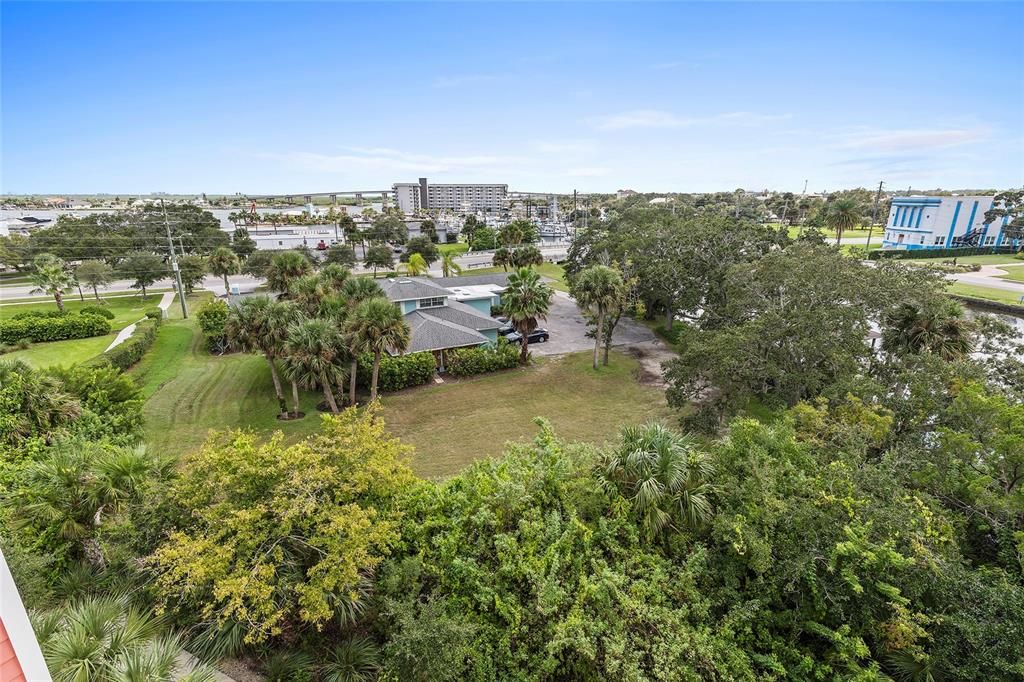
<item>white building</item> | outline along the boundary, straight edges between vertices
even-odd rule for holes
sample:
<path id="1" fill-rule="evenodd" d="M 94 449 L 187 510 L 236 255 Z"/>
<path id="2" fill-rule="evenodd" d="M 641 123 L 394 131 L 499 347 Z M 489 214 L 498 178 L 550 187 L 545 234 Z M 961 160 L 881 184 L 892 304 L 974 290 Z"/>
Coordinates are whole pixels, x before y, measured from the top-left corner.
<path id="1" fill-rule="evenodd" d="M 913 249 L 930 249 L 975 246 L 1016 246 L 1018 241 L 1005 238 L 1003 229 L 1009 219 L 1001 219 L 988 225 L 984 224 L 984 213 L 994 206 L 994 196 L 914 196 L 894 198 L 885 228 L 883 248 Z"/>
<path id="2" fill-rule="evenodd" d="M 393 189 L 398 207 L 407 214 L 423 210 L 445 209 L 465 213 L 478 211 L 493 212 L 502 210 L 505 206 L 508 194 L 508 184 L 429 184 L 426 178 L 419 178 L 418 183 L 394 183 Z"/>

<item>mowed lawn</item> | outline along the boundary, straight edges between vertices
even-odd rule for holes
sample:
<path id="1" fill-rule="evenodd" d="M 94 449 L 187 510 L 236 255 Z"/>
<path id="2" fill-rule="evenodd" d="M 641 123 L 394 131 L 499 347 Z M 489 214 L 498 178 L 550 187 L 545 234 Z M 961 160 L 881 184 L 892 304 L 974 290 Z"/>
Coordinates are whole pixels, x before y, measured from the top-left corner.
<path id="1" fill-rule="evenodd" d="M 129 296 L 104 298 L 104 307 L 114 313 L 115 318 L 110 321 L 113 333 L 103 336 L 60 341 L 35 343 L 29 349 L 13 352 L 2 357 L 6 359 L 20 359 L 34 367 L 68 366 L 89 360 L 103 352 L 116 337 L 116 332 L 144 317 L 146 311 L 159 303 L 161 294 L 155 294 L 142 301 L 141 296 Z M 48 311 L 57 309 L 52 298 L 40 303 L 0 305 L 0 319 L 8 319 L 17 313 L 35 310 Z M 79 299 L 65 299 L 65 309 L 72 313 L 84 306 L 97 304 L 95 299 L 87 296 L 84 302 Z"/>
<path id="2" fill-rule="evenodd" d="M 33 367 L 40 368 L 55 366 L 62 366 L 67 367 L 90 359 L 102 353 L 116 337 L 114 333 L 102 336 L 79 339 L 32 344 L 30 348 L 6 354 L 0 357 L 0 361 L 7 360 L 21 360 Z"/>
<path id="3" fill-rule="evenodd" d="M 955 282 L 948 287 L 946 291 L 951 294 L 994 301 L 1014 305 L 1024 305 L 1020 300 L 1024 294 L 1012 291 L 991 287 Z"/>
<path id="4" fill-rule="evenodd" d="M 565 282 L 565 272 L 563 266 L 553 263 L 546 262 L 538 266 L 533 267 L 536 271 L 550 280 L 549 283 L 552 288 L 565 292 L 569 291 L 568 286 Z M 480 268 L 464 269 L 461 274 L 467 276 L 502 273 L 508 271 L 500 267 L 490 267 L 486 268 Z"/>
<path id="5" fill-rule="evenodd" d="M 600 444 L 614 440 L 623 425 L 655 419 L 668 420 L 670 416 L 663 390 L 640 384 L 635 377 L 640 363 L 628 356 L 613 351 L 611 365 L 595 372 L 591 367 L 591 355 L 585 352 L 543 360 L 536 366 L 415 389 L 383 398 L 384 418 L 389 430 L 417 449 L 412 468 L 421 476 L 443 476 L 455 473 L 476 459 L 501 455 L 506 442 L 532 438 L 539 431 L 533 420 L 538 416 L 547 418 L 561 438 Z"/>
<path id="6" fill-rule="evenodd" d="M 201 446 L 210 430 L 246 427 L 269 433 L 277 428 L 293 439 L 314 432 L 319 422 L 313 396 L 303 392 L 301 405 L 308 417 L 298 421 L 282 422 L 275 419 L 278 411 L 268 364 L 261 356 L 247 354 L 211 355 L 206 350 L 203 337 L 193 320 L 177 320 L 164 323 L 153 347 L 131 373 L 139 383 L 147 400 L 144 408 L 146 439 L 157 451 L 181 454 Z"/>
<path id="7" fill-rule="evenodd" d="M 615 437 L 623 424 L 670 417 L 662 390 L 640 384 L 634 377 L 639 363 L 629 357 L 614 352 L 612 366 L 593 372 L 588 352 L 542 361 L 536 366 L 480 377 L 411 389 L 383 398 L 383 415 L 389 430 L 417 449 L 411 465 L 422 476 L 450 476 L 478 458 L 501 455 L 506 441 L 531 438 L 538 430 L 532 419 L 540 415 L 550 419 L 561 437 L 600 444 Z M 146 440 L 156 451 L 181 454 L 200 446 L 211 429 L 249 428 L 268 434 L 280 429 L 290 442 L 317 431 L 321 420 L 315 408 L 319 395 L 302 392 L 302 408 L 308 415 L 300 421 L 282 422 L 276 419 L 277 410 L 268 365 L 262 357 L 244 354 L 210 356 L 192 320 L 166 322 L 149 354 L 131 371 L 145 394 Z"/>
<path id="8" fill-rule="evenodd" d="M 132 295 L 107 298 L 103 298 L 103 307 L 116 315 L 111 321 L 112 329 L 116 331 L 143 318 L 147 310 L 155 307 L 159 304 L 162 294 L 151 294 L 144 300 L 139 296 Z M 57 311 L 57 306 L 51 297 L 38 303 L 20 304 L 0 304 L 0 319 L 8 319 L 16 314 L 31 311 Z M 65 309 L 69 312 L 75 312 L 86 306 L 97 305 L 95 299 L 87 296 L 84 302 L 77 298 L 65 298 Z"/>
<path id="9" fill-rule="evenodd" d="M 1013 254 L 989 254 L 987 255 L 959 256 L 955 258 L 958 264 L 970 264 L 993 265 L 1021 263 L 1015 259 Z M 931 263 L 941 263 L 948 260 L 952 261 L 954 256 L 943 256 L 945 257 L 933 258 L 910 259 L 909 262 L 926 264 Z"/>
<path id="10" fill-rule="evenodd" d="M 999 276 L 1001 279 L 1018 282 L 1024 282 L 1024 262 L 1022 262 L 1018 265 L 1005 267 L 1003 270 L 1005 274 Z"/>

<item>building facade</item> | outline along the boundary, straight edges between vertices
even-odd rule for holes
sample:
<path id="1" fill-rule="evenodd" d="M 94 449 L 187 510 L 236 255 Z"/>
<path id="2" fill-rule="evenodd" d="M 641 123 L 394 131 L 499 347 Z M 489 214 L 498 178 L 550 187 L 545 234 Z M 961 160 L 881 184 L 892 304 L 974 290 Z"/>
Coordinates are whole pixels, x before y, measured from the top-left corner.
<path id="1" fill-rule="evenodd" d="M 1017 246 L 1017 241 L 1006 236 L 1003 230 L 1009 219 L 1000 219 L 990 224 L 984 224 L 984 213 L 994 206 L 994 196 L 911 196 L 894 198 L 885 228 L 883 248 L 906 249 L 933 249 L 962 247 Z"/>
<path id="2" fill-rule="evenodd" d="M 497 212 L 505 207 L 508 195 L 508 184 L 429 184 L 427 178 L 419 178 L 418 183 L 395 183 L 393 187 L 396 203 L 404 213 L 414 213 L 422 209 L 443 209 L 466 213 L 479 211 L 488 212 Z"/>

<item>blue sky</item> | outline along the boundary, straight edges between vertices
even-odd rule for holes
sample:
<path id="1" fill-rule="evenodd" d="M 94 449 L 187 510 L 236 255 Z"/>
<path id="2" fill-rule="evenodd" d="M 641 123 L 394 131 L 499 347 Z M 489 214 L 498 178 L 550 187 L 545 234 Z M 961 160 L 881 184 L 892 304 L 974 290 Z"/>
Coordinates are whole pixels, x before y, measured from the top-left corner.
<path id="1" fill-rule="evenodd" d="M 979 188 L 1024 185 L 1024 45 L 1000 28 L 1024 24 L 1024 3 L 594 4 L 11 3 L 2 3 L 2 190 L 6 192 L 289 192 L 376 189 L 426 176 L 434 181 L 507 182 L 515 189 L 542 191 L 606 191 L 624 187 L 648 191 L 699 191 L 752 188 L 827 190 L 886 182 L 890 188 Z"/>

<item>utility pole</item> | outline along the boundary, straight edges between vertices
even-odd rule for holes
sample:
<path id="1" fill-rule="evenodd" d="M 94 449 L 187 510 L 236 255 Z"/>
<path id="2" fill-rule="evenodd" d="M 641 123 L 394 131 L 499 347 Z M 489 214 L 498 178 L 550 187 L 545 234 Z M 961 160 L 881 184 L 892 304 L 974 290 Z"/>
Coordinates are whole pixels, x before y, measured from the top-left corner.
<path id="1" fill-rule="evenodd" d="M 880 181 L 874 202 L 872 214 L 872 221 L 869 230 L 868 240 L 865 249 L 865 256 L 870 253 L 871 245 L 871 240 L 873 233 L 873 228 L 877 221 L 877 214 L 881 195 L 884 182 Z"/>
<path id="2" fill-rule="evenodd" d="M 163 199 L 161 199 L 161 204 L 169 246 L 172 269 L 174 273 L 183 316 L 184 320 L 188 318 L 188 313 L 180 271 L 176 256 L 168 218 L 165 205 Z"/>

